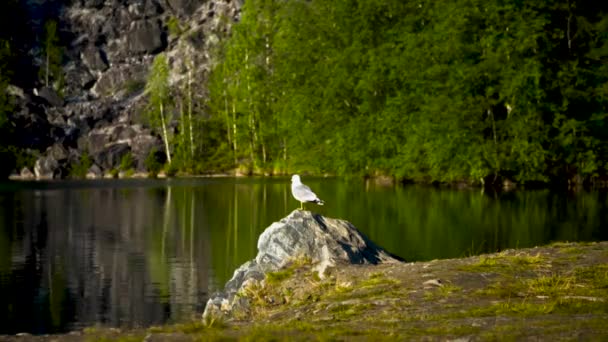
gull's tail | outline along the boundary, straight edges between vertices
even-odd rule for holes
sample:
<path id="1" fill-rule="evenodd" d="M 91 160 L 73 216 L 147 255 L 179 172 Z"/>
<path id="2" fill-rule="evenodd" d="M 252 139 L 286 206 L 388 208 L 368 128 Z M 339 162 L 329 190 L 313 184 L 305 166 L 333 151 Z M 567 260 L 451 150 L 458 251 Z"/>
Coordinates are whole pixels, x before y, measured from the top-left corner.
<path id="1" fill-rule="evenodd" d="M 324 201 L 323 201 L 318 198 L 316 198 L 314 202 L 315 203 L 318 205 L 322 205 L 320 206 L 324 205 Z"/>

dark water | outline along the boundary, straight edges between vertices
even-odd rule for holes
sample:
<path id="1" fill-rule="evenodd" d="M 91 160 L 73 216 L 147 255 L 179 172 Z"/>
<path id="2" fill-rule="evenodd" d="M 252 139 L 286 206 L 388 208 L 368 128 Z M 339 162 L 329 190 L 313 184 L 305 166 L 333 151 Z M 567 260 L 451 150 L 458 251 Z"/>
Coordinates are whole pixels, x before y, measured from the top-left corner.
<path id="1" fill-rule="evenodd" d="M 254 179 L 226 179 L 95 181 L 31 183 L 5 183 L 0 185 L 0 334 L 23 332 L 40 333 L 59 332 L 96 324 L 125 327 L 145 326 L 200 317 L 208 295 L 222 288 L 236 267 L 256 254 L 257 236 L 271 223 L 285 216 L 299 205 L 290 195 L 288 178 Z M 455 191 L 413 186 L 390 188 L 377 187 L 363 182 L 332 179 L 309 179 L 304 179 L 327 204 L 323 207 L 309 206 L 321 214 L 348 220 L 386 249 L 410 261 L 465 256 L 515 247 L 527 247 L 557 241 L 608 240 L 608 198 L 601 192 L 571 194 L 536 191 L 499 194 L 483 194 L 478 191 Z"/>

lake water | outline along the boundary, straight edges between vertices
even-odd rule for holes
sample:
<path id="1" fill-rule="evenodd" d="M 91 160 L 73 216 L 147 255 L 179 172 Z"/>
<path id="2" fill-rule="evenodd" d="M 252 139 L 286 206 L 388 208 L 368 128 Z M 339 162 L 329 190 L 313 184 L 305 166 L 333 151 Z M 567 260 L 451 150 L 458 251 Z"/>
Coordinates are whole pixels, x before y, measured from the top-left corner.
<path id="1" fill-rule="evenodd" d="M 288 178 L 200 178 L 165 180 L 120 180 L 41 182 L 13 182 L 0 184 L 0 334 L 59 332 L 94 325 L 137 327 L 199 318 L 209 294 L 222 289 L 236 267 L 255 256 L 258 235 L 269 225 L 287 215 L 300 204 L 291 197 Z M 558 193 L 547 191 L 526 191 L 497 194 L 482 193 L 478 190 L 460 191 L 417 186 L 383 187 L 357 180 L 325 179 L 304 177 L 303 181 L 312 187 L 327 204 L 322 207 L 308 205 L 310 209 L 326 216 L 348 220 L 385 249 L 409 261 L 416 261 L 467 256 L 510 248 L 540 245 L 555 241 L 581 241 L 608 240 L 608 201 L 606 192 Z"/>

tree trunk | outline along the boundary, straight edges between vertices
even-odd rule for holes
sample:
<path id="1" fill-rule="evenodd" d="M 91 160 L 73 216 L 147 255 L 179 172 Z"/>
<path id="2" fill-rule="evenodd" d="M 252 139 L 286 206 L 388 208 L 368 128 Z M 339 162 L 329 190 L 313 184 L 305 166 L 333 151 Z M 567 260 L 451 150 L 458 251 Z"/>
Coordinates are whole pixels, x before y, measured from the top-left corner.
<path id="1" fill-rule="evenodd" d="M 227 136 L 228 144 L 231 148 L 232 147 L 232 143 L 231 132 L 232 128 L 231 127 L 230 116 L 228 106 L 228 102 L 227 93 L 225 89 L 224 90 L 223 94 L 224 96 L 225 113 L 226 119 L 226 124 Z"/>
<path id="2" fill-rule="evenodd" d="M 165 147 L 165 151 L 167 158 L 168 163 L 171 164 L 171 156 L 169 148 L 168 137 L 167 127 L 166 126 L 164 112 L 163 104 L 161 101 L 160 106 L 160 114 L 162 130 L 162 136 Z"/>
<path id="3" fill-rule="evenodd" d="M 180 123 L 181 129 L 180 136 L 180 140 L 179 142 L 180 146 L 179 150 L 181 155 L 183 152 L 182 158 L 186 158 L 186 148 L 187 150 L 186 141 L 187 141 L 186 134 L 186 120 L 184 112 L 184 106 L 183 101 L 180 97 L 179 103 L 180 109 Z"/>
<path id="4" fill-rule="evenodd" d="M 47 46 L 46 61 L 45 79 L 45 86 L 48 87 L 49 87 L 49 69 L 50 59 L 48 49 L 48 47 Z"/>
<path id="5" fill-rule="evenodd" d="M 255 125 L 255 123 L 252 111 L 250 110 L 249 124 L 249 128 L 251 136 L 250 141 L 250 158 L 253 165 L 255 165 L 255 148 L 256 150 L 255 142 L 257 138 L 254 125 Z"/>
<path id="6" fill-rule="evenodd" d="M 236 167 L 237 161 L 237 147 L 238 149 L 237 142 L 237 133 L 236 112 L 236 105 L 234 101 L 232 103 L 232 110 L 233 118 L 232 122 L 233 136 L 233 140 L 232 138 L 233 143 L 233 147 L 234 161 Z"/>
<path id="7" fill-rule="evenodd" d="M 283 137 L 283 158 L 285 166 L 286 168 L 287 154 L 287 144 L 286 139 L 287 138 Z"/>
<path id="8" fill-rule="evenodd" d="M 188 91 L 188 121 L 189 125 L 190 145 L 190 152 L 192 160 L 194 160 L 194 155 L 195 147 L 193 135 L 193 131 L 192 110 L 192 72 L 193 71 L 189 70 Z"/>
<path id="9" fill-rule="evenodd" d="M 496 125 L 495 120 L 493 113 L 493 112 L 490 108 L 487 112 L 489 117 L 491 118 L 492 124 L 493 137 L 494 145 L 495 158 L 496 158 L 494 181 L 498 178 L 498 172 L 500 169 L 500 164 L 497 137 Z"/>
<path id="10" fill-rule="evenodd" d="M 248 96 L 247 101 L 247 106 L 249 113 L 250 150 L 250 157 L 251 161 L 254 166 L 256 165 L 255 151 L 257 150 L 257 143 L 258 139 L 256 127 L 255 113 L 254 112 L 253 105 L 251 97 L 251 86 L 249 72 L 249 52 L 246 48 L 245 58 L 246 82 L 247 86 L 246 87 Z"/>

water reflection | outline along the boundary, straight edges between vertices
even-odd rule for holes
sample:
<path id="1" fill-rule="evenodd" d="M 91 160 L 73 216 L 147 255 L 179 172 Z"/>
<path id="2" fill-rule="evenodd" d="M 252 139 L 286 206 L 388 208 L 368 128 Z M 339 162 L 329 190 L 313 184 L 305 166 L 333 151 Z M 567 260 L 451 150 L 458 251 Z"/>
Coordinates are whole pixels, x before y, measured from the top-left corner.
<path id="1" fill-rule="evenodd" d="M 184 320 L 199 316 L 209 294 L 221 288 L 238 266 L 255 255 L 258 235 L 271 223 L 283 217 L 299 205 L 289 194 L 289 179 L 198 179 L 161 181 L 146 180 L 43 183 L 11 183 L 0 186 L 0 333 L 32 332 L 39 333 L 62 331 L 95 324 L 132 327 Z M 309 206 L 322 214 L 349 220 L 386 249 L 408 260 L 422 260 L 463 256 L 515 247 L 526 247 L 558 240 L 607 240 L 607 193 L 583 193 L 573 196 L 545 191 L 485 194 L 416 187 L 385 188 L 334 179 L 307 179 L 306 181 L 326 203 L 324 207 Z"/>

